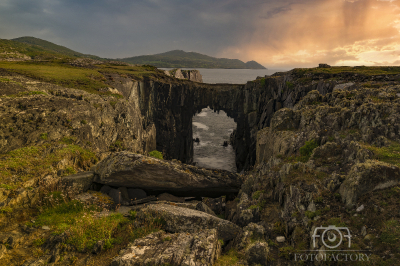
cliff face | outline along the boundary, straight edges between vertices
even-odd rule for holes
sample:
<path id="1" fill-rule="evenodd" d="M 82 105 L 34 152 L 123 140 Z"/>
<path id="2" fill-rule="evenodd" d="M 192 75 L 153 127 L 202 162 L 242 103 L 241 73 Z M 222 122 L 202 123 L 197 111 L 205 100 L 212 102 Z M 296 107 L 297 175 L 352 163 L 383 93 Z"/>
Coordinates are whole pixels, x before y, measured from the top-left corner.
<path id="1" fill-rule="evenodd" d="M 142 113 L 150 121 L 154 121 L 157 133 L 157 149 L 163 152 L 167 159 L 177 159 L 185 163 L 191 163 L 193 156 L 192 129 L 192 117 L 202 109 L 208 106 L 215 111 L 222 110 L 226 112 L 228 116 L 233 118 L 237 124 L 237 128 L 233 137 L 236 154 L 236 163 L 239 171 L 246 169 L 254 165 L 256 158 L 256 139 L 258 130 L 268 126 L 273 113 L 284 107 L 291 107 L 310 91 L 315 90 L 325 93 L 332 90 L 335 83 L 331 82 L 320 82 L 305 86 L 297 86 L 293 88 L 288 88 L 291 78 L 290 75 L 270 77 L 262 81 L 249 82 L 245 85 L 217 84 L 199 84 L 188 82 L 168 83 L 150 80 L 136 84 L 140 92 L 140 101 Z"/>

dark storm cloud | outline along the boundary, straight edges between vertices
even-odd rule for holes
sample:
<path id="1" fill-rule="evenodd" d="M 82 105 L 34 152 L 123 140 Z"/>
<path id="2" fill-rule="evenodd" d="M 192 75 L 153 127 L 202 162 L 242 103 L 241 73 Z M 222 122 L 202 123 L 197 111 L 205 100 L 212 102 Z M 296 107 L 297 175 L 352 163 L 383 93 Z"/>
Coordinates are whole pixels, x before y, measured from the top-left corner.
<path id="1" fill-rule="evenodd" d="M 321 60 L 333 64 L 341 61 L 360 61 L 360 55 L 365 52 L 369 61 L 375 62 L 367 51 L 378 51 L 384 49 L 397 49 L 398 33 L 398 1 L 370 0 L 232 0 L 201 0 L 196 1 L 172 0 L 98 0 L 94 1 L 76 0 L 0 0 L 0 38 L 14 38 L 22 36 L 32 36 L 51 41 L 81 52 L 94 54 L 105 57 L 125 57 L 138 55 L 159 53 L 175 49 L 198 52 L 220 57 L 237 58 L 244 60 L 256 60 L 267 65 L 283 65 L 314 64 Z"/>
<path id="2" fill-rule="evenodd" d="M 102 56 L 119 57 L 167 51 L 173 49 L 180 49 L 197 51 L 211 54 L 227 44 L 235 44 L 238 35 L 244 36 L 252 31 L 253 23 L 252 9 L 265 5 L 265 1 L 253 1 L 247 2 L 226 0 L 217 2 L 209 0 L 198 1 L 162 0 L 135 1 L 113 0 L 85 1 L 14 0 L 5 0 L 0 6 L 0 17 L 2 38 L 12 38 L 27 35 L 55 41 L 82 52 L 98 54 Z"/>

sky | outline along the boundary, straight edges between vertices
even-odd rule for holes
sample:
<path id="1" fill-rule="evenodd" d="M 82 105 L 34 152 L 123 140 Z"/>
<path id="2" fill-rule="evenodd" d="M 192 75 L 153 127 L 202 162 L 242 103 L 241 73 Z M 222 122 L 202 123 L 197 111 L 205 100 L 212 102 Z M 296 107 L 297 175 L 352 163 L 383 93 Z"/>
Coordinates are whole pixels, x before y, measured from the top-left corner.
<path id="1" fill-rule="evenodd" d="M 199 0 L 33 0 L 0 0 L 0 39 L 10 39 L 25 36 L 31 36 L 50 41 L 82 53 L 92 54 L 108 58 L 118 58 L 161 53 L 176 49 L 201 53 L 216 57 L 236 59 L 247 61 L 254 60 L 269 68 L 315 67 L 320 63 L 327 63 L 333 65 L 400 65 L 400 0 Z"/>

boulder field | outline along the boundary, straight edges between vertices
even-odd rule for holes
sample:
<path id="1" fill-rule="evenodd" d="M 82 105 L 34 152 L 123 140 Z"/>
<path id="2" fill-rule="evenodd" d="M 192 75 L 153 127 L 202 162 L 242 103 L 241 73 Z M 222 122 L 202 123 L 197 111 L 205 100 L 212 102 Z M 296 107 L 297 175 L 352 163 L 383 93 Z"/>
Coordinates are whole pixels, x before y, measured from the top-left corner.
<path id="1" fill-rule="evenodd" d="M 215 265 L 344 265 L 337 261 L 322 262 L 310 259 L 312 254 L 324 258 L 336 253 L 321 238 L 313 239 L 314 233 L 322 228 L 346 228 L 351 234 L 351 243 L 345 239 L 338 249 L 358 250 L 357 261 L 350 261 L 348 265 L 396 265 L 399 259 L 400 215 L 400 72 L 397 68 L 363 67 L 349 68 L 332 67 L 311 69 L 297 69 L 259 78 L 244 85 L 209 85 L 166 77 L 163 73 L 138 79 L 114 71 L 104 75 L 108 86 L 99 94 L 48 83 L 6 70 L 0 70 L 0 178 L 0 265 L 15 265 Z M 236 149 L 236 162 L 239 170 L 247 170 L 240 174 L 219 170 L 200 168 L 190 165 L 193 153 L 191 121 L 193 115 L 206 106 L 218 110 L 223 110 L 237 122 L 237 129 L 231 137 Z M 165 160 L 147 156 L 155 148 L 163 153 Z M 97 67 L 91 64 L 79 67 L 88 69 Z M 296 261 L 302 254 L 303 262 Z"/>

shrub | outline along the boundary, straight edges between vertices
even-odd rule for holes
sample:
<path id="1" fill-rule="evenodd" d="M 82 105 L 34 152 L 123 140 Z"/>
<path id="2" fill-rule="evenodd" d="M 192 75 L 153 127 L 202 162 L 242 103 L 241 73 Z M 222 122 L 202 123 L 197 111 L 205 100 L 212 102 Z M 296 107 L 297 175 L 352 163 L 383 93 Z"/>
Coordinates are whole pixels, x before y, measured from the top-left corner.
<path id="1" fill-rule="evenodd" d="M 162 161 L 163 157 L 162 153 L 156 150 L 152 151 L 149 153 L 149 156 L 159 159 L 161 159 Z"/>
<path id="2" fill-rule="evenodd" d="M 286 85 L 288 88 L 288 89 L 292 89 L 294 87 L 294 83 L 293 83 L 289 81 L 288 82 L 287 80 Z"/>
<path id="3" fill-rule="evenodd" d="M 306 156 L 308 157 L 312 155 L 313 150 L 319 146 L 316 140 L 309 140 L 311 141 L 306 141 L 305 145 L 300 148 L 300 153 L 302 156 Z"/>

